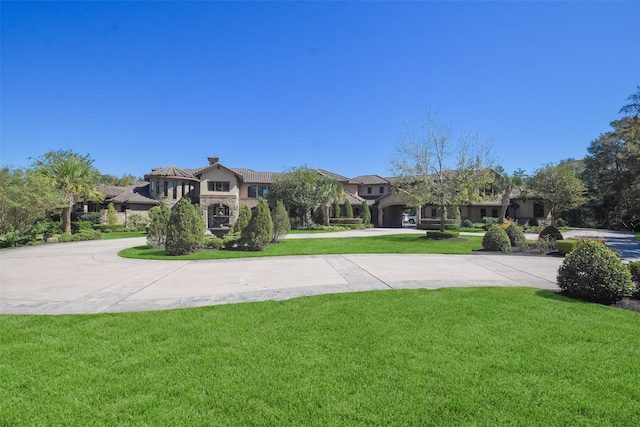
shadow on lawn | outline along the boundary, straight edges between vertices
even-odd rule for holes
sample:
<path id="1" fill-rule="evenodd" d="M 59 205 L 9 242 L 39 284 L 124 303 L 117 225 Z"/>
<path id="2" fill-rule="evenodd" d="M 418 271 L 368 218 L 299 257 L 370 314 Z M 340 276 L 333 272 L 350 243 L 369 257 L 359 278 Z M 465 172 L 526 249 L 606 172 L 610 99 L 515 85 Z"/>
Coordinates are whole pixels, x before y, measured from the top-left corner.
<path id="1" fill-rule="evenodd" d="M 599 303 L 584 300 L 567 296 L 560 291 L 553 291 L 541 289 L 536 292 L 536 295 L 540 297 L 573 304 L 580 303 L 599 304 Z M 625 298 L 613 304 L 600 304 L 601 305 L 628 310 L 640 313 L 640 300 Z"/>

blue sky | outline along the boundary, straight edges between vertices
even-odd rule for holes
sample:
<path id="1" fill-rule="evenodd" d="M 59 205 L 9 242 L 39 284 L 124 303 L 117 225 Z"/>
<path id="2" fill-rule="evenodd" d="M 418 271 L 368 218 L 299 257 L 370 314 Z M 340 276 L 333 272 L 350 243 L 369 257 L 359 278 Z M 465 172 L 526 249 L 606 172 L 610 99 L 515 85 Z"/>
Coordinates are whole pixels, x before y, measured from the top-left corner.
<path id="1" fill-rule="evenodd" d="M 639 33 L 640 2 L 344 2 L 146 2 L 1 2 L 1 165 L 29 166 L 32 158 L 51 150 L 68 149 L 91 156 L 101 173 L 144 175 L 153 167 L 173 165 L 188 168 L 206 165 L 208 156 L 219 156 L 223 165 L 275 172 L 304 164 L 352 177 L 364 174 L 390 175 L 389 161 L 408 121 L 410 128 L 419 125 L 419 108 L 432 107 L 455 133 L 474 132 L 484 139 L 494 137 L 494 155 L 509 173 L 520 167 L 530 173 L 547 163 L 586 156 L 587 145 L 621 116 L 617 112 L 640 83 Z"/>

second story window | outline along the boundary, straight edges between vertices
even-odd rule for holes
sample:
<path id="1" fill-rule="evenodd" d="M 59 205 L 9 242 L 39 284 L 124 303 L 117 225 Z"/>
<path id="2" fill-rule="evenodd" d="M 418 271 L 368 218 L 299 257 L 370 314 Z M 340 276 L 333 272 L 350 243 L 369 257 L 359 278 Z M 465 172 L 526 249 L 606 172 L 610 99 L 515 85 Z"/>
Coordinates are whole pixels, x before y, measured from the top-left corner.
<path id="1" fill-rule="evenodd" d="M 379 188 L 379 192 L 380 194 L 384 194 L 384 186 L 380 186 Z"/>
<path id="2" fill-rule="evenodd" d="M 208 182 L 208 191 L 225 192 L 229 192 L 230 190 L 230 184 L 229 182 L 209 181 Z"/>
<path id="3" fill-rule="evenodd" d="M 250 198 L 256 198 L 260 197 L 267 198 L 268 188 L 267 186 L 249 186 L 248 188 L 248 192 L 247 197 Z"/>
<path id="4" fill-rule="evenodd" d="M 367 187 L 367 194 L 372 194 L 372 189 L 371 187 Z"/>

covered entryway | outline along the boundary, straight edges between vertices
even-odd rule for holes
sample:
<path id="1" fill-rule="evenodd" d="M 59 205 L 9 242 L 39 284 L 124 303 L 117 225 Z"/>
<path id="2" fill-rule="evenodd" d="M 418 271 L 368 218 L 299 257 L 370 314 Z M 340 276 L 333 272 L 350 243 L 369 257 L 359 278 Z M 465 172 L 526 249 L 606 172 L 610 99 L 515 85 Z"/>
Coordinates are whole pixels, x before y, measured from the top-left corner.
<path id="1" fill-rule="evenodd" d="M 390 193 L 378 199 L 373 207 L 372 214 L 372 222 L 378 227 L 388 227 L 401 228 L 403 225 L 403 215 L 404 211 L 407 207 L 405 200 L 404 194 L 400 193 Z M 420 218 L 416 217 L 416 223 L 419 223 Z"/>

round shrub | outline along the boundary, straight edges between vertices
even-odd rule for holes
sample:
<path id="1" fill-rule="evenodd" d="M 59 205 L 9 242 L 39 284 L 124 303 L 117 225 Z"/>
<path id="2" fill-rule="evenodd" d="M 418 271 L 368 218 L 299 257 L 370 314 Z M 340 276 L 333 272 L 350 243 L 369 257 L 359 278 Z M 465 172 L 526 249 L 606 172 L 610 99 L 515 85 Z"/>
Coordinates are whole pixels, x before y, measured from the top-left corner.
<path id="1" fill-rule="evenodd" d="M 551 239 L 556 241 L 559 240 L 563 240 L 563 237 L 559 230 L 555 227 L 555 226 L 552 225 L 545 227 L 541 233 L 539 234 L 539 238 Z"/>
<path id="2" fill-rule="evenodd" d="M 558 286 L 570 296 L 601 303 L 613 303 L 631 295 L 633 291 L 633 285 L 629 268 L 623 263 L 617 253 L 611 250 L 601 243 L 587 240 L 580 244 L 574 251 L 567 255 L 559 269 L 557 278 Z"/>
<path id="3" fill-rule="evenodd" d="M 537 227 L 539 224 L 538 220 L 535 218 L 530 218 L 528 221 L 528 225 L 532 227 Z"/>
<path id="4" fill-rule="evenodd" d="M 449 232 L 431 231 L 427 231 L 426 235 L 428 240 L 429 239 L 433 239 L 437 240 L 444 239 L 451 239 L 460 237 L 458 232 Z"/>
<path id="5" fill-rule="evenodd" d="M 499 227 L 493 226 L 486 232 L 484 238 L 483 236 L 482 245 L 485 250 L 493 251 L 497 251 L 508 252 L 511 250 L 511 243 L 509 237 L 505 231 Z"/>
<path id="6" fill-rule="evenodd" d="M 521 247 L 526 245 L 526 239 L 524 233 L 521 228 L 514 224 L 510 224 L 505 230 L 505 231 L 509 238 L 512 247 Z"/>

